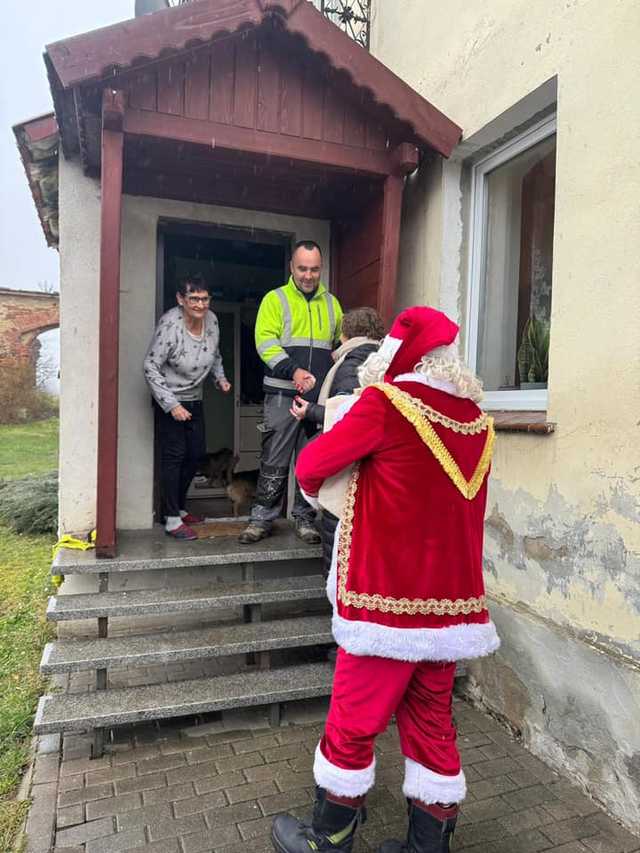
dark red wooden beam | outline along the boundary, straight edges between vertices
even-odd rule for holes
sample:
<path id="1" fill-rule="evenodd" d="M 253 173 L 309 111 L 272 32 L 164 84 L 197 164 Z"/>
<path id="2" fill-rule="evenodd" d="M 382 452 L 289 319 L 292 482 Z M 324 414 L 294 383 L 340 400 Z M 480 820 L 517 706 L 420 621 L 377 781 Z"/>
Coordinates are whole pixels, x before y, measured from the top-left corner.
<path id="1" fill-rule="evenodd" d="M 114 557 L 116 553 L 117 458 L 118 450 L 118 371 L 119 349 L 119 303 L 123 166 L 123 136 L 124 96 L 122 92 L 106 89 L 103 94 L 103 111 L 101 193 L 100 287 L 99 306 L 99 332 L 98 453 L 96 514 L 96 552 L 98 557 Z"/>
<path id="2" fill-rule="evenodd" d="M 408 143 L 401 143 L 391 152 L 391 158 L 394 168 L 394 173 L 403 176 L 411 173 L 419 166 L 419 152 L 415 145 Z"/>
<path id="3" fill-rule="evenodd" d="M 54 113 L 49 113 L 42 116 L 14 125 L 13 129 L 16 134 L 20 131 L 23 131 L 31 143 L 35 143 L 43 140 L 58 133 L 58 128 Z"/>
<path id="4" fill-rule="evenodd" d="M 401 217 L 404 182 L 403 177 L 396 175 L 389 175 L 386 179 L 384 185 L 381 258 L 381 266 L 378 296 L 378 310 L 388 328 L 394 316 L 398 266 Z"/>
<path id="5" fill-rule="evenodd" d="M 141 110 L 126 109 L 124 119 L 124 130 L 126 134 L 172 140 L 185 143 L 193 143 L 213 148 L 239 151 L 293 161 L 317 164 L 327 168 L 386 176 L 398 170 L 397 155 L 384 151 L 357 148 L 339 144 L 278 134 L 214 122 L 187 118 L 180 116 Z"/>

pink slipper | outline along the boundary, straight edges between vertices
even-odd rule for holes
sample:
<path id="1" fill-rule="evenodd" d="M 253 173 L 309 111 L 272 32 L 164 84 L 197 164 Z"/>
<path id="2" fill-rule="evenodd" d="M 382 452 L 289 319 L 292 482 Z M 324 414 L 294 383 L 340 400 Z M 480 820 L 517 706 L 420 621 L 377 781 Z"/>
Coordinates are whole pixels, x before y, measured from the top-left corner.
<path id="1" fill-rule="evenodd" d="M 183 523 L 178 527 L 173 530 L 165 530 L 166 534 L 180 541 L 195 540 L 198 538 L 197 534 L 188 526 Z"/>
<path id="2" fill-rule="evenodd" d="M 203 523 L 205 521 L 204 517 L 199 516 L 191 514 L 192 513 L 187 513 L 187 515 L 183 516 L 182 519 L 183 524 L 190 525 Z"/>

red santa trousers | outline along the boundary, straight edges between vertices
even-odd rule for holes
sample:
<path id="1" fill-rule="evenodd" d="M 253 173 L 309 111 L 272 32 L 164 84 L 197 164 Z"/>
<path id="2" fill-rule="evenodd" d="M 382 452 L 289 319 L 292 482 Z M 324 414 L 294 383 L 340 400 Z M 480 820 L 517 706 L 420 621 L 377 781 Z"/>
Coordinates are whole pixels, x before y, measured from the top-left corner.
<path id="1" fill-rule="evenodd" d="M 456 731 L 452 718 L 452 695 L 456 664 L 451 662 L 411 662 L 379 657 L 352 655 L 340 648 L 338 652 L 330 708 L 323 736 L 316 751 L 313 773 L 317 784 L 339 796 L 356 797 L 366 793 L 375 782 L 374 744 L 376 736 L 384 731 L 395 712 L 405 766 L 404 795 L 428 803 L 453 803 L 464 799 L 466 787 L 456 743 Z"/>

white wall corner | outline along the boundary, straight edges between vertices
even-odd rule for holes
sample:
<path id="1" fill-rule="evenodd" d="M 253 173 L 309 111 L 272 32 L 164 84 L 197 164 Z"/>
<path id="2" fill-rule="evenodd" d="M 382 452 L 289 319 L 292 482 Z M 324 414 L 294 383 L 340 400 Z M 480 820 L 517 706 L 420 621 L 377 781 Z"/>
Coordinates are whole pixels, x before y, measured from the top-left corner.
<path id="1" fill-rule="evenodd" d="M 80 164 L 60 156 L 59 161 L 60 272 L 60 366 L 61 380 L 60 403 L 59 494 L 59 532 L 64 533 L 86 533 L 95 526 L 97 458 L 99 277 L 100 225 L 100 182 L 84 175 Z"/>
<path id="2" fill-rule="evenodd" d="M 463 240 L 463 215 L 462 162 L 455 160 L 443 161 L 442 182 L 442 252 L 440 274 L 440 309 L 461 326 L 463 318 L 462 303 L 464 292 L 461 279 Z"/>

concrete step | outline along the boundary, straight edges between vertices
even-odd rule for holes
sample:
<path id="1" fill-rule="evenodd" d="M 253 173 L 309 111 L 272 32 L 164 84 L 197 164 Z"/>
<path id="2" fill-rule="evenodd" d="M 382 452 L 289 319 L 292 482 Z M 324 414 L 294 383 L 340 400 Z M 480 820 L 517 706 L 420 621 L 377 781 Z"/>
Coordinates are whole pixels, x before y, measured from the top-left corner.
<path id="1" fill-rule="evenodd" d="M 39 669 L 45 674 L 101 669 L 117 666 L 135 667 L 280 649 L 332 643 L 331 623 L 328 615 L 239 624 L 223 625 L 204 629 L 90 640 L 61 640 L 46 644 Z"/>
<path id="2" fill-rule="evenodd" d="M 205 713 L 243 707 L 275 704 L 300 699 L 329 695 L 331 691 L 333 668 L 332 664 L 322 663 L 295 666 L 263 671 L 253 671 L 236 675 L 115 690 L 103 690 L 86 694 L 52 694 L 43 696 L 39 702 L 33 730 L 38 734 L 105 728 L 138 722 Z"/>
<path id="3" fill-rule="evenodd" d="M 47 610 L 47 618 L 52 621 L 64 621 L 117 616 L 144 616 L 216 610 L 251 604 L 266 604 L 323 598 L 325 594 L 325 580 L 319 575 L 304 576 L 226 583 L 211 584 L 205 589 L 166 589 L 63 595 L 50 598 Z"/>
<path id="4" fill-rule="evenodd" d="M 94 551 L 60 550 L 53 561 L 52 573 L 56 575 L 111 573 L 216 566 L 252 566 L 257 563 L 280 563 L 284 561 L 321 558 L 321 545 L 313 546 L 306 545 L 296 536 L 289 522 L 281 521 L 274 525 L 273 535 L 255 544 L 247 546 L 240 545 L 235 536 L 215 539 L 179 542 L 166 535 L 162 528 L 157 527 L 152 530 L 122 531 L 118 533 L 118 556 L 114 559 L 98 559 Z"/>

